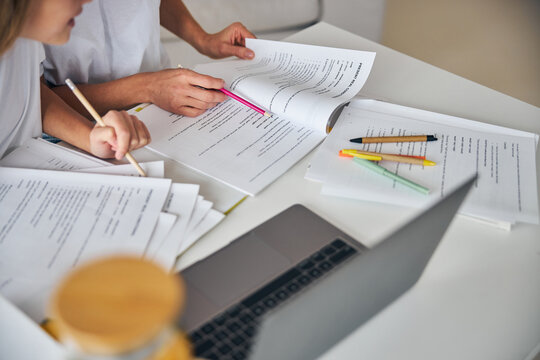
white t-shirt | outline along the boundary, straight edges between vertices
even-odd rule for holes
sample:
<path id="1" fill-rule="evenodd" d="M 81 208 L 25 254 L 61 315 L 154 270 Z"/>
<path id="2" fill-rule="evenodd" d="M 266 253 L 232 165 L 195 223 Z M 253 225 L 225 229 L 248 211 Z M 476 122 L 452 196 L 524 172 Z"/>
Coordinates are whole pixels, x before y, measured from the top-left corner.
<path id="1" fill-rule="evenodd" d="M 27 39 L 19 38 L 12 47 L 0 57 L 0 158 L 30 138 L 41 136 L 42 132 L 41 112 L 40 89 L 41 63 L 45 57 L 43 47 L 40 42 Z"/>
<path id="2" fill-rule="evenodd" d="M 44 63 L 45 77 L 49 82 L 58 85 L 63 85 L 67 77 L 77 83 L 101 83 L 142 72 L 160 70 L 170 66 L 168 57 L 160 41 L 160 18 L 159 14 L 160 0 L 95 0 L 83 6 L 83 11 L 75 20 L 75 26 L 72 31 L 70 39 L 66 44 L 59 46 L 45 46 L 46 59 Z"/>

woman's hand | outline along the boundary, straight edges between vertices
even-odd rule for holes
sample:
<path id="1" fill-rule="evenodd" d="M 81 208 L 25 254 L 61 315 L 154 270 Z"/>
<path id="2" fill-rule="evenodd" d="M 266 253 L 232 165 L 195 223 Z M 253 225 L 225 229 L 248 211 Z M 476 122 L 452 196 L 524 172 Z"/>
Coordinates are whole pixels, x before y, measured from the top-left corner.
<path id="1" fill-rule="evenodd" d="M 202 38 L 197 47 L 197 50 L 203 54 L 215 59 L 224 58 L 224 57 L 235 56 L 241 59 L 253 59 L 255 55 L 253 51 L 245 47 L 245 38 L 255 38 L 255 36 L 240 23 L 237 22 L 230 25 L 218 33 L 212 34 L 208 34 Z"/>
<path id="2" fill-rule="evenodd" d="M 151 140 L 150 134 L 144 123 L 139 120 L 136 116 L 130 115 L 124 111 L 110 111 L 103 117 L 106 127 L 101 127 L 97 123 L 90 133 L 90 153 L 101 158 L 115 158 L 120 161 L 127 152 L 147 145 Z"/>
<path id="3" fill-rule="evenodd" d="M 150 83 L 147 84 L 150 91 L 150 96 L 151 102 L 161 108 L 174 113 L 193 117 L 201 114 L 208 109 L 213 107 L 227 98 L 226 94 L 217 91 L 225 86 L 224 80 L 205 75 L 186 69 L 167 69 L 150 74 Z"/>

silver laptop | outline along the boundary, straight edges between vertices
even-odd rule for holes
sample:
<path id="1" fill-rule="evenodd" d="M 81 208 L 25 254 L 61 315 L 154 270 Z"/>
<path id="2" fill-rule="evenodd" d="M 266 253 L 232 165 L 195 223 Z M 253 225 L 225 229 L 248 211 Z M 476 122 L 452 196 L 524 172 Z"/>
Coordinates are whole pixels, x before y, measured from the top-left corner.
<path id="1" fill-rule="evenodd" d="M 209 359 L 311 359 L 316 358 L 404 293 L 417 281 L 476 177 L 469 180 L 447 196 L 371 249 L 366 247 L 301 205 L 294 205 L 240 237 L 216 253 L 184 270 L 182 274 L 187 286 L 187 305 L 179 325 L 190 335 L 197 356 Z"/>

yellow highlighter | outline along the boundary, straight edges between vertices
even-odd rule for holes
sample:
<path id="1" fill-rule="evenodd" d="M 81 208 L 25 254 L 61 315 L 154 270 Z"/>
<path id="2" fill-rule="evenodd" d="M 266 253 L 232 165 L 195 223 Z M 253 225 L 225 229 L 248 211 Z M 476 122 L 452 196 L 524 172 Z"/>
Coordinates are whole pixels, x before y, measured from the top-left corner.
<path id="1" fill-rule="evenodd" d="M 377 161 L 381 161 L 383 157 L 379 156 L 366 154 L 357 153 L 359 154 L 352 154 L 347 152 L 345 152 L 349 150 L 340 150 L 339 154 L 340 156 L 349 157 L 356 157 L 361 158 L 366 160 Z"/>
<path id="2" fill-rule="evenodd" d="M 377 161 L 381 160 L 398 162 L 412 164 L 417 165 L 430 166 L 434 166 L 437 164 L 432 161 L 411 156 L 404 155 L 392 154 L 378 153 L 360 150 L 352 149 L 344 149 L 339 152 L 347 156 L 357 157 L 359 158 Z M 372 156 L 380 158 L 378 160 L 367 158 L 364 156 Z"/>

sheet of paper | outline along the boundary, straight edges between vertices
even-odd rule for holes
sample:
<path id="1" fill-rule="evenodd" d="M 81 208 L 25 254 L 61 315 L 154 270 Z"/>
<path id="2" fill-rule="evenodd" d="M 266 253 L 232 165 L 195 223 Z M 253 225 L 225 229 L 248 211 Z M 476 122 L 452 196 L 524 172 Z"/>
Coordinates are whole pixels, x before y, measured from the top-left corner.
<path id="1" fill-rule="evenodd" d="M 255 57 L 252 61 L 239 60 L 198 65 L 196 71 L 224 79 L 229 89 L 242 97 L 283 118 L 292 119 L 298 124 L 324 130 L 331 115 L 338 106 L 348 101 L 358 93 L 367 79 L 375 58 L 375 53 L 352 50 L 256 39 L 246 39 L 246 46 L 255 51 Z"/>
<path id="2" fill-rule="evenodd" d="M 194 70 L 224 78 L 230 90 L 274 113 L 269 119 L 235 100 L 229 99 L 199 116 L 192 118 L 171 114 L 152 105 L 145 107 L 135 114 L 147 125 L 153 139 L 149 147 L 155 151 L 214 178 L 250 195 L 256 194 L 281 175 L 316 146 L 325 136 L 327 124 L 336 109 L 357 94 L 367 78 L 375 57 L 374 53 L 270 41 L 249 39 L 248 44 L 256 53 L 256 59 L 221 62 L 199 66 Z"/>
<path id="3" fill-rule="evenodd" d="M 37 321 L 41 320 L 46 290 L 65 273 L 80 263 L 99 256 L 116 253 L 128 253 L 142 256 L 164 204 L 171 184 L 169 179 L 144 178 L 29 169 L 0 168 L 0 293 L 21 308 Z"/>
<path id="4" fill-rule="evenodd" d="M 323 181 L 322 194 L 347 197 L 379 202 L 384 202 L 406 206 L 422 206 L 443 196 L 471 174 L 478 172 L 479 178 L 461 210 L 464 213 L 486 218 L 511 222 L 523 222 L 538 223 L 538 209 L 535 159 L 536 137 L 533 133 L 526 136 L 505 135 L 500 132 L 493 133 L 466 128 L 444 125 L 445 115 L 429 113 L 430 121 L 416 120 L 411 117 L 405 117 L 383 113 L 381 107 L 372 112 L 368 102 L 366 108 L 346 108 L 338 122 L 312 161 L 307 177 Z M 374 173 L 353 163 L 350 158 L 338 157 L 338 151 L 344 148 L 353 148 L 362 150 L 396 154 L 421 155 L 437 163 L 435 167 L 426 167 L 382 161 L 381 165 L 391 171 L 431 189 L 431 195 L 425 196 L 389 179 Z M 439 140 L 435 142 L 368 144 L 354 144 L 349 142 L 350 138 L 364 136 L 387 136 L 408 134 L 435 134 Z M 392 107 L 390 103 L 383 107 Z M 426 112 L 417 110 L 427 116 Z"/>
<path id="5" fill-rule="evenodd" d="M 211 209 L 204 217 L 189 233 L 182 241 L 178 250 L 178 254 L 180 255 L 183 253 L 199 239 L 203 235 L 214 227 L 225 218 L 225 215 L 217 210 Z"/>
<path id="6" fill-rule="evenodd" d="M 162 265 L 165 269 L 170 270 L 173 265 L 176 258 L 176 250 L 178 246 L 178 241 L 167 241 L 168 235 L 177 220 L 178 216 L 169 213 L 161 212 L 153 233 L 144 252 L 144 256 L 146 259 L 154 261 Z"/>
<path id="7" fill-rule="evenodd" d="M 73 170 L 85 168 L 92 168 L 112 165 L 107 162 L 86 154 L 79 152 L 73 151 L 65 147 L 40 139 L 30 139 L 22 145 L 0 160 L 0 166 L 7 167 L 27 168 L 53 170 Z"/>
<path id="8" fill-rule="evenodd" d="M 199 116 L 191 118 L 169 113 L 152 104 L 136 114 L 147 126 L 152 136 L 152 143 L 147 147 L 166 157 L 170 158 L 250 195 L 256 194 L 280 176 L 318 144 L 325 136 L 325 131 L 298 125 L 291 121 L 276 117 L 268 118 L 233 100 L 229 99 Z"/>
<path id="9" fill-rule="evenodd" d="M 146 253 L 155 258 L 168 269 L 172 269 L 173 265 L 178 253 L 178 249 L 185 236 L 189 220 L 193 213 L 198 196 L 199 186 L 192 184 L 181 184 L 175 183 L 171 185 L 171 190 L 165 204 L 163 211 L 176 216 L 176 221 L 166 236 L 155 242 L 152 242 L 151 248 Z"/>
<path id="10" fill-rule="evenodd" d="M 115 165 L 104 167 L 105 166 L 90 168 L 86 168 L 75 170 L 77 172 L 91 173 L 106 174 L 114 175 L 135 176 L 140 176 L 136 168 L 131 164 L 123 164 L 121 165 Z M 152 162 L 143 162 L 139 164 L 144 171 L 147 175 L 147 177 L 162 178 L 164 177 L 164 161 L 154 161 Z"/>
<path id="11" fill-rule="evenodd" d="M 14 359 L 21 360 L 36 359 L 38 353 L 39 360 L 52 360 L 65 359 L 69 356 L 65 347 L 61 345 L 50 336 L 34 321 L 29 318 L 22 312 L 5 298 L 0 295 L 0 335 L 0 359 Z"/>
<path id="12" fill-rule="evenodd" d="M 189 236 L 193 230 L 202 220 L 206 215 L 212 208 L 212 202 L 205 200 L 202 196 L 198 196 L 191 218 L 190 218 L 186 229 L 185 236 Z"/>

